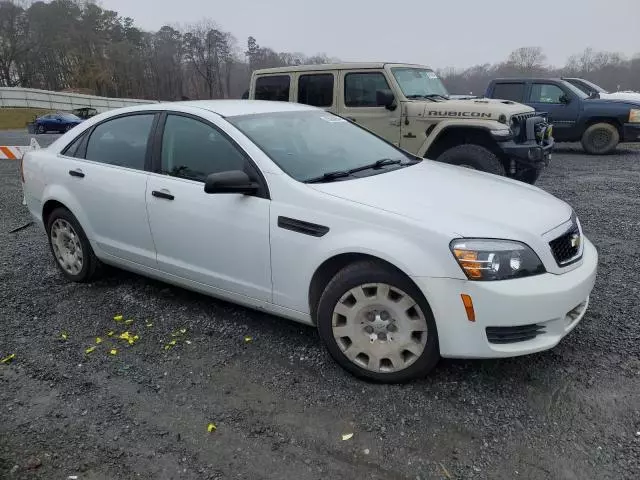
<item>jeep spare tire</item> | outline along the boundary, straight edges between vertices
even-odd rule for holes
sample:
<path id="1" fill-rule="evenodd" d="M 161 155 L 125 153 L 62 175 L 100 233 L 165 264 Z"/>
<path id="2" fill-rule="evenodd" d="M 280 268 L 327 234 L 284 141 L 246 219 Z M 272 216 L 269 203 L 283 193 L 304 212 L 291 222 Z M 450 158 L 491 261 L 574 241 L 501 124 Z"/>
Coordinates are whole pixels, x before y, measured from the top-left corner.
<path id="1" fill-rule="evenodd" d="M 506 175 L 504 167 L 498 158 L 494 153 L 482 146 L 469 144 L 454 147 L 447 150 L 437 157 L 436 161 L 453 165 L 470 168 L 477 170 L 502 176 Z"/>
<path id="2" fill-rule="evenodd" d="M 607 123 L 597 123 L 587 128 L 583 134 L 581 142 L 585 151 L 590 154 L 607 154 L 613 152 L 619 143 L 620 137 L 618 130 L 614 125 Z"/>

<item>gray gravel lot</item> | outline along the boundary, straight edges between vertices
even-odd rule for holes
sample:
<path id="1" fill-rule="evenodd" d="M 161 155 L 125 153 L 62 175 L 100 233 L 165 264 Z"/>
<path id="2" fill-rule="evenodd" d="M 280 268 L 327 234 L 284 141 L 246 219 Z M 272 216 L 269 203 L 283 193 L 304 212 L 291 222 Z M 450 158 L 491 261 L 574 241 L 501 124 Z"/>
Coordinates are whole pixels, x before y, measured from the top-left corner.
<path id="1" fill-rule="evenodd" d="M 57 273 L 43 233 L 33 226 L 12 235 L 6 232 L 30 220 L 22 205 L 16 162 L 0 161 L 0 357 L 15 352 L 14 362 L 0 366 L 0 478 L 63 479 L 75 474 L 80 479 L 289 479 L 467 479 L 640 479 L 640 244 L 640 147 L 626 147 L 610 157 L 588 157 L 572 147 L 561 146 L 539 186 L 572 203 L 601 255 L 600 270 L 590 309 L 582 323 L 555 350 L 531 356 L 497 361 L 442 361 L 436 371 L 425 380 L 403 386 L 377 386 L 352 379 L 327 357 L 315 330 L 116 270 L 93 285 L 69 284 Z M 120 332 L 127 328 L 141 337 L 134 345 L 106 336 L 109 330 Z M 126 327 L 112 320 L 118 312 L 135 321 Z M 104 340 L 91 354 L 84 354 L 99 335 Z M 218 429 L 209 433 L 206 426 L 213 421 Z M 341 440 L 344 433 L 354 433 L 350 440 Z M 174 337 L 176 346 L 164 348 Z"/>
<path id="2" fill-rule="evenodd" d="M 41 147 L 45 147 L 48 146 L 61 136 L 61 134 L 49 134 L 30 135 L 23 129 L 21 130 L 8 130 L 0 131 L 0 145 L 19 146 L 25 146 L 30 144 L 31 138 L 35 138 Z"/>

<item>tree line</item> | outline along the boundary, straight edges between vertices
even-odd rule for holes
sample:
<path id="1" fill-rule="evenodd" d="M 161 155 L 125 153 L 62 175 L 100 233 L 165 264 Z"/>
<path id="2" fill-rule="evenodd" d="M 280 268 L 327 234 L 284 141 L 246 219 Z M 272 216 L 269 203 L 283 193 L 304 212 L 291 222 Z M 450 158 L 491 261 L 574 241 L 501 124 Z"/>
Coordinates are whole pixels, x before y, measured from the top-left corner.
<path id="1" fill-rule="evenodd" d="M 208 20 L 179 28 L 167 25 L 154 32 L 147 32 L 137 27 L 132 19 L 102 8 L 91 0 L 56 0 L 49 2 L 22 0 L 0 0 L 0 86 L 17 86 L 57 91 L 70 89 L 102 96 L 166 100 L 240 97 L 247 87 L 252 70 L 266 67 L 329 62 L 329 58 L 323 54 L 308 57 L 301 53 L 279 52 L 260 46 L 255 38 L 250 37 L 242 48 L 234 36 Z"/>
<path id="2" fill-rule="evenodd" d="M 540 47 L 522 47 L 513 51 L 505 61 L 495 64 L 481 64 L 465 69 L 442 69 L 439 73 L 451 93 L 482 95 L 491 79 L 505 77 L 574 77 L 585 78 L 609 91 L 630 90 L 640 91 L 640 53 L 627 60 L 621 53 L 598 51 L 588 47 L 581 53 L 570 56 L 565 66 L 559 68 L 548 65 L 546 56 Z"/>
<path id="3" fill-rule="evenodd" d="M 230 33 L 209 20 L 180 27 L 166 25 L 155 32 L 147 32 L 137 27 L 132 19 L 102 8 L 91 0 L 54 0 L 48 3 L 29 0 L 0 0 L 0 86 L 17 86 L 57 91 L 72 90 L 104 96 L 164 100 L 219 98 L 239 98 L 247 88 L 251 73 L 254 69 L 292 65 L 328 63 L 335 60 L 324 54 L 309 56 L 295 52 L 280 52 L 261 46 L 253 36 L 241 43 Z M 503 62 L 496 64 L 480 64 L 464 70 L 445 69 L 438 71 L 452 93 L 481 94 L 490 80 L 495 77 L 532 75 L 547 76 L 571 75 L 587 78 L 609 90 L 628 89 L 640 90 L 640 56 L 628 60 L 618 53 L 600 52 L 589 49 L 570 58 L 563 68 L 547 66 L 545 54 L 540 47 L 524 47 L 516 50 Z"/>

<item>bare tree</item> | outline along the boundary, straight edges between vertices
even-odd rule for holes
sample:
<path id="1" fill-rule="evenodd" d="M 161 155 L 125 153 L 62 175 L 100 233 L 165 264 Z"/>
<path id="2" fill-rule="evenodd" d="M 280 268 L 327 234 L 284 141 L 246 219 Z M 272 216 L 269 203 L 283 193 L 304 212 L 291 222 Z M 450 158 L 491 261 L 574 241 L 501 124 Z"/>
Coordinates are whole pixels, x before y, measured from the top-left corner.
<path id="1" fill-rule="evenodd" d="M 508 58 L 507 63 L 519 70 L 523 72 L 531 72 L 542 69 L 546 60 L 546 56 L 541 47 L 522 47 L 512 51 Z"/>

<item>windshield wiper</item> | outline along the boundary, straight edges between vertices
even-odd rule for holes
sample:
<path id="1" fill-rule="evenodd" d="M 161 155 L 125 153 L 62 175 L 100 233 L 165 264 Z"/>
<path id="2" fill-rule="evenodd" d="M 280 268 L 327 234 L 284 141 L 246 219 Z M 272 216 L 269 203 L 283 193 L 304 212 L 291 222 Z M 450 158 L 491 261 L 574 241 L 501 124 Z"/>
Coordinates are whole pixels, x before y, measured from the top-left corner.
<path id="1" fill-rule="evenodd" d="M 411 99 L 419 99 L 423 98 L 432 100 L 438 98 L 440 98 L 445 100 L 449 100 L 449 98 L 443 95 L 439 94 L 415 94 L 411 95 L 407 95 L 406 98 Z"/>
<path id="2" fill-rule="evenodd" d="M 330 182 L 337 179 L 350 176 L 355 173 L 371 169 L 379 169 L 387 166 L 399 164 L 406 166 L 415 164 L 418 161 L 410 160 L 404 164 L 402 159 L 397 159 L 383 158 L 385 159 L 380 159 L 370 164 L 364 165 L 347 170 L 331 171 L 319 176 L 304 181 L 304 183 L 317 183 Z"/>
<path id="3" fill-rule="evenodd" d="M 348 170 L 349 174 L 371 169 L 379 169 L 386 166 L 398 164 L 402 163 L 402 159 L 395 159 L 385 158 L 376 161 L 370 164 L 368 164 Z"/>
<path id="4" fill-rule="evenodd" d="M 317 177 L 314 177 L 306 180 L 303 182 L 308 184 L 312 183 L 317 183 L 330 182 L 337 179 L 352 175 L 350 171 L 331 171 Z"/>

